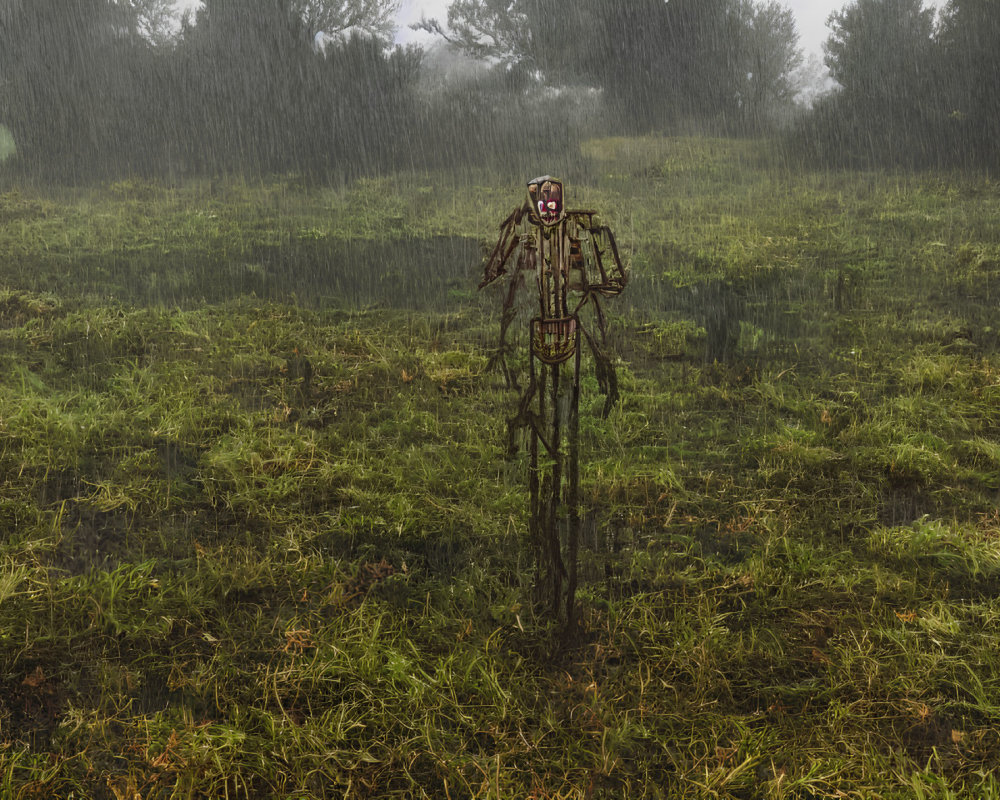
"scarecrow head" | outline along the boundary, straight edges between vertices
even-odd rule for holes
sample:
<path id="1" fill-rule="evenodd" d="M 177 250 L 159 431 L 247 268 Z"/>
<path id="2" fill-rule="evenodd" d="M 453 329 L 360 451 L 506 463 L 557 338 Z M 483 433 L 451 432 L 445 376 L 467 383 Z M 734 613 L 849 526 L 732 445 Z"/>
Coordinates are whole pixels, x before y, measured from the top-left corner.
<path id="1" fill-rule="evenodd" d="M 529 219 L 534 224 L 549 227 L 554 225 L 563 220 L 565 216 L 565 210 L 563 200 L 563 186 L 561 181 L 547 175 L 534 179 L 527 184 L 530 210 Z"/>

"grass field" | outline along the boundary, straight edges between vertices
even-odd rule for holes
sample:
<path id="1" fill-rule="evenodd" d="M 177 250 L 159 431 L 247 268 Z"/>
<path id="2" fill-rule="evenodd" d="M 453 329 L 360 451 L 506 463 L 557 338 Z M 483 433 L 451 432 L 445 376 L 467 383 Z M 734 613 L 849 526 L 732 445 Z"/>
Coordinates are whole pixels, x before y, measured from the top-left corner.
<path id="1" fill-rule="evenodd" d="M 590 364 L 581 405 L 585 510 L 580 636 L 571 643 L 531 607 L 524 454 L 505 460 L 505 419 L 516 399 L 486 367 L 498 324 L 499 291 L 475 292 L 484 249 L 521 196 L 521 182 L 477 172 L 391 175 L 332 189 L 290 179 L 159 184 L 135 181 L 85 189 L 5 188 L 0 204 L 0 800 L 27 798 L 680 798 L 1000 798 L 1000 326 L 1000 184 L 983 176 L 793 171 L 756 143 L 655 138 L 590 141 L 564 175 L 571 205 L 600 208 L 630 260 L 632 284 L 608 309 L 623 399 L 606 421 Z"/>
<path id="2" fill-rule="evenodd" d="M 12 135 L 7 127 L 0 124 L 0 162 L 1 162 L 14 155 L 16 150 Z"/>

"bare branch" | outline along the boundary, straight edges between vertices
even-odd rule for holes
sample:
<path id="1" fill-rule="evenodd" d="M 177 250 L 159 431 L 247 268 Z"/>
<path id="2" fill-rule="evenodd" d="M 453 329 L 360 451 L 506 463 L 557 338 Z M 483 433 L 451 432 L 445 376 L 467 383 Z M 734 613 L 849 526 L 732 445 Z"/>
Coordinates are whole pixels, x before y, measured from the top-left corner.
<path id="1" fill-rule="evenodd" d="M 332 38 L 353 30 L 364 32 L 383 39 L 390 39 L 394 26 L 394 18 L 399 6 L 399 0 L 291 0 L 291 12 L 300 18 L 306 33 L 311 39 L 320 34 Z"/>

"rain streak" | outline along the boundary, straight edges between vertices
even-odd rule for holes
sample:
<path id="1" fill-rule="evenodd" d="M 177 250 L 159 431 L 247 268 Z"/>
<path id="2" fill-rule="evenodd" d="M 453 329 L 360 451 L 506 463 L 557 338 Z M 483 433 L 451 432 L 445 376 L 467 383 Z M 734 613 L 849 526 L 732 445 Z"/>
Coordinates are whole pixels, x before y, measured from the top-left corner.
<path id="1" fill-rule="evenodd" d="M 0 798 L 497 799 L 1000 798 L 1000 13 L 986 0 L 0 0 Z"/>

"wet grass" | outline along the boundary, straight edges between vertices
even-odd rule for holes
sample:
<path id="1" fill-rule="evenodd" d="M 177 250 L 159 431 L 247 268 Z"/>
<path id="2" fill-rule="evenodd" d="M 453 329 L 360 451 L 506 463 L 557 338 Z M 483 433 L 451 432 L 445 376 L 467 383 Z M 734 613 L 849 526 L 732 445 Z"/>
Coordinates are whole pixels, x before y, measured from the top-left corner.
<path id="1" fill-rule="evenodd" d="M 634 283 L 610 311 L 623 400 L 604 421 L 595 377 L 584 377 L 582 635 L 570 644 L 530 608 L 523 454 L 505 461 L 504 418 L 517 398 L 486 372 L 499 296 L 473 293 L 481 249 L 520 194 L 485 175 L 396 175 L 333 189 L 291 181 L 164 186 L 135 182 L 84 190 L 7 190 L 0 206 L 0 797 L 885 798 L 1000 797 L 1000 513 L 1000 356 L 993 310 L 1000 256 L 998 185 L 977 176 L 790 172 L 755 144 L 647 139 L 590 142 L 568 185 L 578 205 L 600 207 L 630 254 Z"/>

